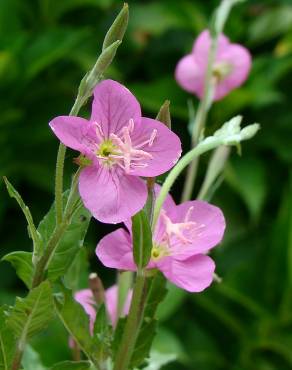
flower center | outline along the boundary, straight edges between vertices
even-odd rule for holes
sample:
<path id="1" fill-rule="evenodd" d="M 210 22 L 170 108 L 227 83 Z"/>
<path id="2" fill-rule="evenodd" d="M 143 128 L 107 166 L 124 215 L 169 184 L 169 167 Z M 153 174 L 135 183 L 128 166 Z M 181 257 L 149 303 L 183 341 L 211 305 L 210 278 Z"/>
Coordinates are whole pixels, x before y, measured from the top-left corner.
<path id="1" fill-rule="evenodd" d="M 117 165 L 121 168 L 128 174 L 137 168 L 144 168 L 148 166 L 147 162 L 153 158 L 151 154 L 147 152 L 147 148 L 151 147 L 157 135 L 157 130 L 153 130 L 148 139 L 134 145 L 131 136 L 134 130 L 134 120 L 130 118 L 128 126 L 124 126 L 117 134 L 111 133 L 107 139 L 106 139 L 101 127 L 97 122 L 95 122 L 97 139 L 101 142 L 97 146 L 97 150 L 94 151 L 101 164 L 109 166 Z"/>
<path id="2" fill-rule="evenodd" d="M 227 76 L 229 76 L 233 69 L 233 67 L 230 63 L 224 62 L 217 62 L 219 63 L 215 63 L 215 64 L 213 67 L 212 73 L 216 83 L 222 82 Z"/>
<path id="3" fill-rule="evenodd" d="M 169 253 L 167 247 L 163 245 L 157 245 L 155 243 L 151 251 L 151 259 L 156 262 L 157 261 L 158 261 L 162 258 L 168 255 L 169 255 Z"/>
<path id="4" fill-rule="evenodd" d="M 97 154 L 103 157 L 108 157 L 112 154 L 116 154 L 116 151 L 117 147 L 115 146 L 111 140 L 107 139 L 101 143 L 97 152 Z"/>

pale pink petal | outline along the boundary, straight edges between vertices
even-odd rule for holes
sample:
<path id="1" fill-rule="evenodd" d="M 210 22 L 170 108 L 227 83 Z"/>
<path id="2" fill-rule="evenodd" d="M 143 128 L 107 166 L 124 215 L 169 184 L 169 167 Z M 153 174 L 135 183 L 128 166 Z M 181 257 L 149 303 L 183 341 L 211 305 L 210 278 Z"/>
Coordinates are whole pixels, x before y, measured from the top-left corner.
<path id="1" fill-rule="evenodd" d="M 129 233 L 123 229 L 120 228 L 101 239 L 97 246 L 96 250 L 96 254 L 100 261 L 107 267 L 123 270 L 129 270 L 134 271 L 136 270 L 136 266 L 133 260 L 132 243 L 131 237 Z"/>
<path id="2" fill-rule="evenodd" d="M 205 72 L 207 67 L 208 59 L 209 52 L 211 44 L 211 39 L 210 34 L 208 30 L 204 30 L 197 38 L 194 43 L 192 53 L 199 68 L 203 68 L 203 75 Z M 217 54 L 222 50 L 224 50 L 229 47 L 230 43 L 228 38 L 225 35 L 221 34 L 218 39 Z"/>
<path id="3" fill-rule="evenodd" d="M 251 56 L 248 50 L 242 46 L 237 44 L 230 44 L 218 57 L 219 62 L 229 63 L 231 67 L 231 73 L 227 76 L 217 85 L 215 95 L 215 100 L 221 99 L 231 91 L 236 88 L 243 84 L 247 78 L 250 71 L 251 65 Z"/>
<path id="4" fill-rule="evenodd" d="M 123 127 L 128 126 L 130 118 L 134 120 L 134 122 L 139 122 L 141 117 L 141 110 L 140 105 L 135 97 L 127 88 L 115 81 L 107 79 L 103 81 L 96 86 L 94 90 L 94 98 L 92 106 L 92 111 L 91 120 L 96 122 L 100 125 L 105 136 L 107 139 L 111 133 L 118 134 Z"/>
<path id="5" fill-rule="evenodd" d="M 175 72 L 175 76 L 176 80 L 181 87 L 185 90 L 196 95 L 201 98 L 204 92 L 204 81 L 205 71 L 203 71 L 199 67 L 195 60 L 194 54 L 188 54 L 179 61 L 176 67 Z"/>
<path id="6" fill-rule="evenodd" d="M 141 163 L 146 166 L 144 167 L 132 169 L 130 175 L 152 177 L 157 176 L 171 169 L 177 162 L 181 154 L 181 143 L 179 137 L 162 123 L 153 119 L 142 117 L 141 122 L 137 124 L 135 124 L 133 133 L 131 135 L 132 144 L 134 147 L 138 147 L 152 156 L 152 159 L 144 159 Z M 154 141 L 149 144 L 147 142 L 152 136 Z M 146 145 L 140 145 L 146 142 Z"/>
<path id="7" fill-rule="evenodd" d="M 85 206 L 97 220 L 107 223 L 119 223 L 129 218 L 143 208 L 147 198 L 147 189 L 143 180 L 137 177 L 125 175 L 120 171 L 116 169 L 111 169 L 101 166 L 97 167 L 91 166 L 82 170 L 79 180 L 79 192 Z"/>
<path id="8" fill-rule="evenodd" d="M 171 211 L 176 205 L 171 195 L 168 193 L 164 202 L 161 208 L 167 212 Z M 164 225 L 161 224 L 160 219 L 158 219 L 155 230 L 154 235 L 154 239 L 157 240 L 159 236 L 165 229 Z M 159 194 L 161 189 L 160 185 L 156 183 L 154 186 L 154 197 L 153 202 L 155 203 L 156 200 Z M 131 234 L 132 231 L 132 224 L 131 219 L 129 219 L 125 221 L 124 222 L 125 225 Z"/>
<path id="9" fill-rule="evenodd" d="M 212 283 L 214 270 L 215 270 L 215 265 L 213 261 L 210 257 L 203 255 L 199 254 L 182 261 L 177 260 L 171 257 L 167 257 L 162 260 L 158 263 L 158 267 L 169 281 L 181 288 L 190 292 L 199 292 L 205 289 Z"/>
<path id="10" fill-rule="evenodd" d="M 95 136 L 93 127 L 91 123 L 87 120 L 79 117 L 71 116 L 60 116 L 53 119 L 49 124 L 54 133 L 63 144 L 73 149 L 81 152 L 86 155 L 89 152 L 88 143 L 95 140 Z"/>
<path id="11" fill-rule="evenodd" d="M 118 318 L 117 315 L 118 294 L 118 287 L 117 285 L 113 285 L 113 286 L 107 289 L 105 293 L 106 308 L 113 326 L 115 327 Z M 122 312 L 122 315 L 125 316 L 128 314 L 131 302 L 132 294 L 132 290 L 129 290 L 126 298 Z"/>
<path id="12" fill-rule="evenodd" d="M 173 223 L 181 223 L 186 222 L 186 216 L 189 215 L 187 220 L 196 223 L 190 229 L 185 231 L 184 235 L 192 242 L 188 243 L 178 243 L 176 238 L 172 249 L 172 255 L 177 259 L 183 260 L 199 253 L 207 253 L 212 248 L 219 244 L 223 238 L 225 227 L 225 221 L 223 213 L 219 208 L 204 201 L 188 201 L 179 205 L 174 209 L 168 213 L 168 215 Z"/>

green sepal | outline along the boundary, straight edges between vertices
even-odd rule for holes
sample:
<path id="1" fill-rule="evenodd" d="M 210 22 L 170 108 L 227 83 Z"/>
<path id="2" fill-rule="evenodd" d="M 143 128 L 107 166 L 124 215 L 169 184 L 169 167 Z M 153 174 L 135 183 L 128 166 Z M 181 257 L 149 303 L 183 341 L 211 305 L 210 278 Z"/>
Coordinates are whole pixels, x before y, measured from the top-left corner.
<path id="1" fill-rule="evenodd" d="M 135 263 L 137 266 L 138 270 L 144 268 L 148 263 L 151 257 L 152 243 L 152 233 L 150 225 L 148 219 L 144 210 L 142 210 L 132 217 L 132 227 L 133 249 L 133 255 Z"/>

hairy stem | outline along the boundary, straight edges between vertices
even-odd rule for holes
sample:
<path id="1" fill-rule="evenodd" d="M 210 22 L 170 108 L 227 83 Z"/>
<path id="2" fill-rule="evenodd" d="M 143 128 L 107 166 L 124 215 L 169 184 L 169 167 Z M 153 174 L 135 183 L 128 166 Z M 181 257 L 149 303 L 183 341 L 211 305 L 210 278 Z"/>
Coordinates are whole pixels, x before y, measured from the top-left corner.
<path id="1" fill-rule="evenodd" d="M 206 140 L 200 143 L 194 148 L 182 157 L 176 165 L 170 172 L 166 178 L 161 189 L 156 201 L 154 211 L 152 227 L 152 230 L 154 230 L 161 208 L 172 186 L 178 177 L 185 168 L 196 158 L 202 154 L 219 146 L 222 145 L 222 138 L 213 138 L 213 140 Z"/>
<path id="2" fill-rule="evenodd" d="M 127 370 L 132 357 L 136 342 L 143 319 L 145 304 L 147 296 L 146 293 L 146 279 L 143 271 L 138 271 L 134 288 L 132 300 L 130 309 L 123 334 L 122 338 L 115 361 L 114 368 L 113 370 Z"/>
<path id="3" fill-rule="evenodd" d="M 66 151 L 66 146 L 60 142 L 59 146 L 56 163 L 55 186 L 55 198 L 56 220 L 57 225 L 61 223 L 63 218 L 63 202 L 62 198 L 63 190 L 63 184 L 64 166 Z M 77 97 L 69 115 L 72 116 L 77 116 L 79 112 L 82 105 L 79 97 Z"/>

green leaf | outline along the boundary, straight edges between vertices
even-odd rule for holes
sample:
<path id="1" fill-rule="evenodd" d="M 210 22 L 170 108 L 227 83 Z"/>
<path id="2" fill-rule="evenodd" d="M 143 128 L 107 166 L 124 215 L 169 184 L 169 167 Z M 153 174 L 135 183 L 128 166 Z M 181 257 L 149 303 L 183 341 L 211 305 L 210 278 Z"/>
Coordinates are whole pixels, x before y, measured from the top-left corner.
<path id="1" fill-rule="evenodd" d="M 52 290 L 49 282 L 45 281 L 36 288 L 30 291 L 28 295 L 24 298 L 17 297 L 15 306 L 8 311 L 8 315 L 7 324 L 19 339 L 20 345 L 24 344 L 27 339 L 46 327 L 53 315 L 54 309 L 53 303 Z"/>
<path id="2" fill-rule="evenodd" d="M 168 353 L 168 354 L 155 351 L 151 351 L 149 360 L 148 361 L 148 365 L 142 369 L 147 370 L 158 370 L 162 368 L 165 365 L 169 363 L 174 361 L 176 359 L 176 355 L 174 354 Z"/>
<path id="3" fill-rule="evenodd" d="M 55 296 L 55 304 L 56 310 L 60 319 L 70 335 L 76 342 L 80 348 L 91 361 L 96 364 L 98 361 L 96 351 L 96 347 L 93 339 L 90 334 L 89 329 L 89 318 L 80 304 L 76 302 L 72 295 L 72 292 L 61 285 L 61 294 Z"/>
<path id="4" fill-rule="evenodd" d="M 147 265 L 149 261 L 151 256 L 152 244 L 152 235 L 151 228 L 144 210 L 142 210 L 132 217 L 132 226 L 133 246 L 133 250 L 134 260 L 138 268 L 139 269 L 143 268 Z"/>
<path id="5" fill-rule="evenodd" d="M 28 224 L 29 235 L 33 241 L 34 253 L 34 258 L 38 259 L 41 254 L 43 249 L 43 245 L 42 245 L 40 236 L 34 224 L 32 216 L 29 209 L 25 204 L 21 196 L 20 195 L 6 177 L 3 177 L 8 192 L 10 196 L 10 197 L 15 198 L 17 202 L 22 210 L 24 214 Z"/>
<path id="6" fill-rule="evenodd" d="M 93 367 L 91 367 L 91 363 L 87 361 L 80 361 L 76 362 L 70 361 L 64 361 L 54 365 L 54 366 L 49 369 L 52 370 L 89 370 Z"/>
<path id="7" fill-rule="evenodd" d="M 5 261 L 10 262 L 15 269 L 17 274 L 20 279 L 24 282 L 28 289 L 30 289 L 32 284 L 32 280 L 34 271 L 34 267 L 32 262 L 32 258 L 33 254 L 30 252 L 18 251 L 7 254 L 3 258 L 2 256 L 2 261 Z"/>
<path id="8" fill-rule="evenodd" d="M 161 320 L 166 320 L 172 316 L 178 309 L 183 303 L 185 299 L 187 296 L 185 291 L 179 288 L 172 284 L 168 283 L 167 286 L 167 290 L 168 292 L 165 299 L 163 301 L 159 306 L 157 311 L 157 315 L 160 321 Z"/>
<path id="9" fill-rule="evenodd" d="M 47 369 L 42 363 L 39 353 L 34 350 L 30 345 L 26 345 L 22 360 L 22 365 L 24 368 L 24 370 L 47 370 Z"/>
<path id="10" fill-rule="evenodd" d="M 140 330 L 139 333 L 136 343 L 135 347 L 130 363 L 130 367 L 131 369 L 139 366 L 143 364 L 145 361 L 150 355 L 150 351 L 153 340 L 156 333 L 157 321 L 153 319 L 149 321 L 144 321 Z"/>
<path id="11" fill-rule="evenodd" d="M 159 272 L 158 271 L 153 279 L 151 279 L 149 291 L 145 308 L 144 315 L 145 319 L 150 318 L 152 319 L 155 316 L 158 305 L 160 304 L 165 297 L 167 293 L 166 284 L 166 280 L 162 273 Z"/>
<path id="12" fill-rule="evenodd" d="M 104 39 L 102 50 L 104 50 L 118 40 L 122 40 L 124 36 L 128 24 L 129 14 L 128 4 L 124 3 L 123 7 L 119 14 L 117 16 L 107 33 Z"/>
<path id="13" fill-rule="evenodd" d="M 170 129 L 171 129 L 171 119 L 169 107 L 170 105 L 170 101 L 168 100 L 166 100 L 161 107 L 156 117 L 157 120 L 163 123 Z"/>
<path id="14" fill-rule="evenodd" d="M 81 205 L 80 208 L 75 212 L 67 229 L 59 243 L 48 267 L 48 276 L 49 280 L 54 281 L 65 274 L 71 265 L 77 253 L 82 247 L 89 223 L 90 219 L 90 213 Z M 55 209 L 54 204 L 48 213 L 38 226 L 38 230 L 42 237 L 45 246 L 47 244 L 55 228 Z M 67 190 L 63 195 L 64 205 L 69 193 Z"/>
<path id="15" fill-rule="evenodd" d="M 0 308 L 0 370 L 10 370 L 14 355 L 16 347 L 16 340 L 11 330 L 7 327 L 6 322 L 6 317 L 4 312 L 7 310 L 7 307 L 3 306 L 1 307 Z"/>

